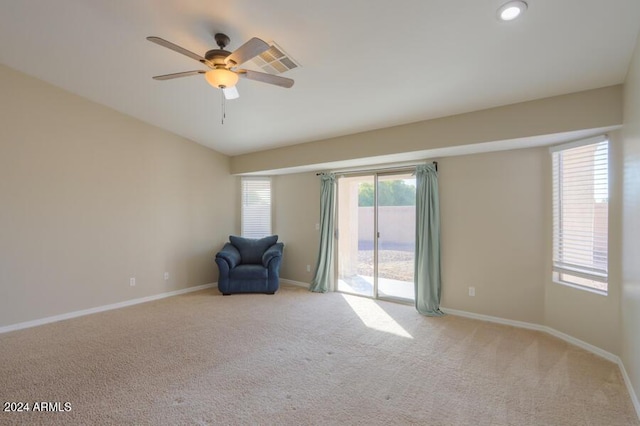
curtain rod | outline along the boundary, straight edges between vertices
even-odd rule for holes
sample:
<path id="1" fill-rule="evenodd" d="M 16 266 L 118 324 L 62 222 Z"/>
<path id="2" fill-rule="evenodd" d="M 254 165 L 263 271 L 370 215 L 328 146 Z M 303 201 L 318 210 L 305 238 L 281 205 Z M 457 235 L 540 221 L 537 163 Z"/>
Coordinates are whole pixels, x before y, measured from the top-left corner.
<path id="1" fill-rule="evenodd" d="M 338 172 L 340 174 L 346 173 L 365 172 L 374 172 L 378 171 L 391 170 L 402 169 L 411 167 L 413 166 L 397 166 L 395 167 L 390 167 L 374 169 L 351 170 L 347 170 Z M 438 163 L 437 161 L 433 161 L 432 163 L 435 167 L 436 171 L 438 171 Z M 327 172 L 319 172 L 315 175 L 320 176 L 328 174 Z"/>

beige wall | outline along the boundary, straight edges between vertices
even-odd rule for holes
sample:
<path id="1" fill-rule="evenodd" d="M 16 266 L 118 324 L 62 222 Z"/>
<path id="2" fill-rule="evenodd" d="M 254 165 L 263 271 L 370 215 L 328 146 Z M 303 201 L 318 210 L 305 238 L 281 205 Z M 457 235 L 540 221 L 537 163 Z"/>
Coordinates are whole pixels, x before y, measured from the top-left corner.
<path id="1" fill-rule="evenodd" d="M 550 192 L 543 184 L 549 159 L 546 148 L 536 148 L 438 159 L 440 200 L 442 255 L 442 307 L 539 324 L 544 323 L 544 246 L 547 230 L 544 218 Z M 469 286 L 475 287 L 476 297 L 469 297 Z"/>
<path id="2" fill-rule="evenodd" d="M 636 395 L 640 397 L 640 38 L 639 36 L 630 69 L 625 83 L 624 102 L 623 159 L 622 230 L 623 251 L 622 262 L 622 300 L 621 304 L 622 336 L 622 346 L 621 357 L 635 390 Z M 636 407 L 640 415 L 640 406 Z"/>
<path id="3" fill-rule="evenodd" d="M 613 86 L 607 88 L 597 89 L 521 103 L 458 115 L 377 130 L 232 157 L 231 162 L 232 173 L 247 173 L 274 170 L 283 168 L 395 154 L 486 143 L 497 141 L 616 126 L 622 124 L 622 86 Z"/>
<path id="4" fill-rule="evenodd" d="M 285 242 L 285 250 L 280 274 L 282 278 L 309 284 L 311 282 L 316 265 L 319 242 L 319 232 L 315 227 L 319 223 L 320 209 L 320 179 L 313 173 L 301 173 L 273 177 L 274 215 L 274 233 L 279 234 L 279 241 Z M 310 273 L 305 269 L 310 264 Z"/>
<path id="5" fill-rule="evenodd" d="M 212 256 L 236 225 L 235 178 L 229 175 L 228 158 L 211 150 L 7 68 L 0 65 L 0 260 L 0 326 L 66 313 L 216 281 L 218 276 Z M 129 277 L 138 279 L 135 287 L 129 287 Z M 163 279 L 164 271 L 171 273 L 168 282 Z"/>

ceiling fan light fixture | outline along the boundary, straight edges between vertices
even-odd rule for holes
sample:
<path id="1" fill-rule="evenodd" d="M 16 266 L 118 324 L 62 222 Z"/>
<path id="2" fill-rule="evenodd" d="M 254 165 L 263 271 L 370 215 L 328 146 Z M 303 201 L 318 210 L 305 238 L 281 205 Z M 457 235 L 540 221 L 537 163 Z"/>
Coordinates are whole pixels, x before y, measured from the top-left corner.
<path id="1" fill-rule="evenodd" d="M 205 77 L 208 83 L 214 87 L 219 88 L 230 88 L 235 86 L 239 78 L 237 74 L 227 69 L 223 68 L 219 68 L 210 70 L 205 73 Z"/>
<path id="2" fill-rule="evenodd" d="M 504 4 L 498 9 L 497 14 L 499 20 L 504 21 L 509 21 L 513 20 L 517 18 L 526 11 L 528 6 L 526 2 L 519 0 L 514 1 L 510 1 Z"/>

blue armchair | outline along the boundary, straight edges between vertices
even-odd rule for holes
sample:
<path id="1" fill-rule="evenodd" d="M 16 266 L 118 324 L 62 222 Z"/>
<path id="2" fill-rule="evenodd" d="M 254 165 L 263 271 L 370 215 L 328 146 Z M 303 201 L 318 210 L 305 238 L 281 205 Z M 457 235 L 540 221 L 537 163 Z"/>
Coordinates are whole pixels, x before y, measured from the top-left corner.
<path id="1" fill-rule="evenodd" d="M 230 242 L 225 244 L 220 252 L 216 254 L 215 260 L 219 270 L 218 288 L 223 295 L 229 295 L 235 293 L 262 293 L 273 294 L 279 289 L 279 271 L 283 254 L 284 243 L 277 243 L 278 236 L 274 235 L 260 239 L 251 239 L 234 236 L 230 236 Z"/>

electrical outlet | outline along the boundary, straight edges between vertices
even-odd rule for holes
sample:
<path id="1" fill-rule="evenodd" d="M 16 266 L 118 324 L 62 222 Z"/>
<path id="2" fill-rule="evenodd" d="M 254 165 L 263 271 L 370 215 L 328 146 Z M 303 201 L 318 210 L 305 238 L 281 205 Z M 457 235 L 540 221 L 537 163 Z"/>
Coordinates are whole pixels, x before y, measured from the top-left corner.
<path id="1" fill-rule="evenodd" d="M 307 272 L 311 272 L 311 267 L 312 266 L 308 265 L 306 267 Z"/>
<path id="2" fill-rule="evenodd" d="M 469 287 L 469 296 L 474 297 L 475 295 L 475 287 Z"/>
<path id="3" fill-rule="evenodd" d="M 134 286 L 136 285 L 136 281 L 135 277 L 131 277 L 130 280 L 130 286 Z"/>
<path id="4" fill-rule="evenodd" d="M 169 274 L 170 273 L 166 272 L 164 274 L 164 280 L 169 280 Z"/>
<path id="5" fill-rule="evenodd" d="M 319 223 L 316 223 L 315 225 L 315 229 L 318 230 L 320 229 L 320 227 Z"/>

